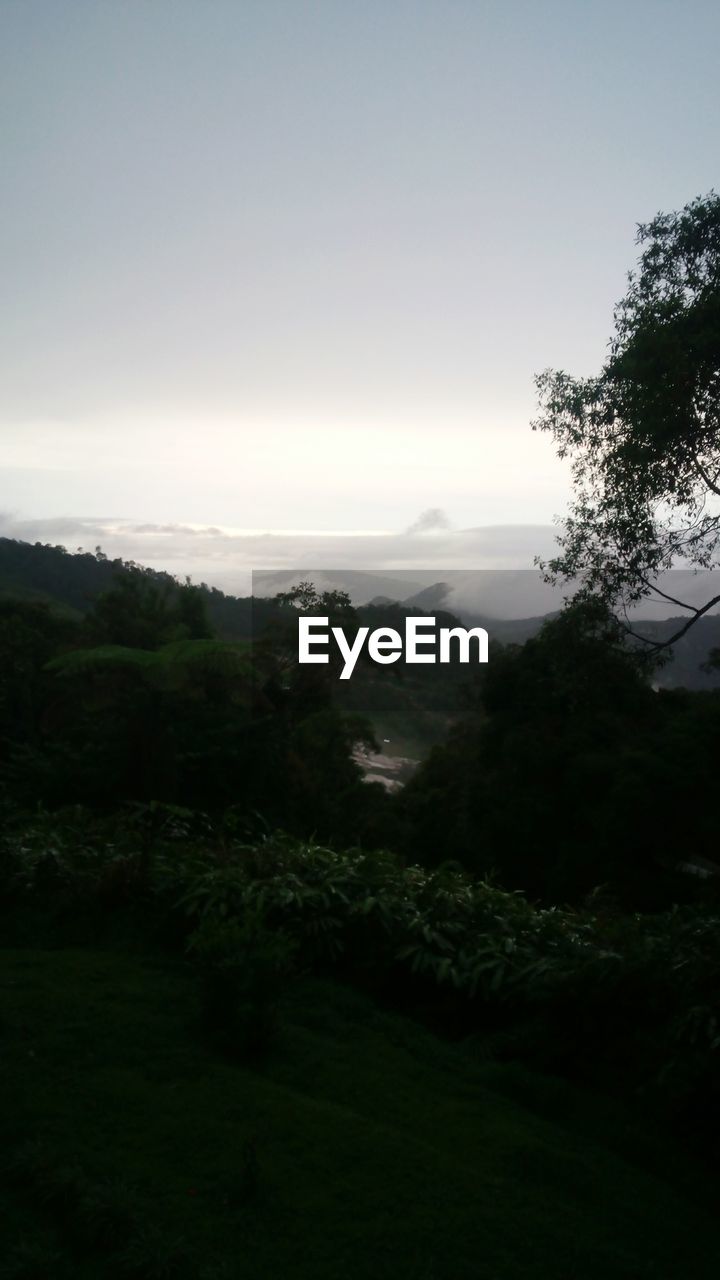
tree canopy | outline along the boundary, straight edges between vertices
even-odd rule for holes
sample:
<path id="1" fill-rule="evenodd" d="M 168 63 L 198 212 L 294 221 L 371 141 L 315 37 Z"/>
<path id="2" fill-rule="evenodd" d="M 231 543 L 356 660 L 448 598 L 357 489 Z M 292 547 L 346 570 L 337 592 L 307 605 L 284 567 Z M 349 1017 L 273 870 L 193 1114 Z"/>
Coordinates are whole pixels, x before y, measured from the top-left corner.
<path id="1" fill-rule="evenodd" d="M 562 371 L 547 370 L 536 379 L 541 413 L 533 426 L 553 434 L 560 456 L 571 458 L 574 498 L 559 539 L 559 554 L 544 567 L 550 579 L 574 580 L 580 593 L 598 595 L 611 605 L 625 607 L 656 594 L 689 611 L 688 621 L 666 643 L 670 643 L 720 600 L 717 594 L 698 607 L 676 599 L 658 585 L 659 576 L 675 566 L 707 571 L 720 566 L 720 198 L 713 192 L 690 202 L 680 212 L 661 214 L 638 228 L 637 243 L 643 247 L 636 270 L 629 275 L 627 292 L 614 311 L 615 331 L 605 363 L 597 376 L 577 379 Z"/>

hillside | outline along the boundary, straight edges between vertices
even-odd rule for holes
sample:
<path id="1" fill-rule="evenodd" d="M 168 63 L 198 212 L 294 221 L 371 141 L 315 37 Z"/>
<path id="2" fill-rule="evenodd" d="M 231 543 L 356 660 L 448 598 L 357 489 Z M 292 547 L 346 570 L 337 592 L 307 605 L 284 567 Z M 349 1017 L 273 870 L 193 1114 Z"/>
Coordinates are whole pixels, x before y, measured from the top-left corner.
<path id="1" fill-rule="evenodd" d="M 0 595 L 44 602 L 80 617 L 87 612 L 99 595 L 110 588 L 118 572 L 145 577 L 172 591 L 176 581 L 171 574 L 146 568 L 131 562 L 108 558 L 99 551 L 70 553 L 60 546 L 27 543 L 0 537 Z M 236 598 L 202 584 L 200 588 L 211 624 L 222 639 L 229 640 L 249 638 L 252 628 L 252 601 L 248 598 Z"/>
<path id="2" fill-rule="evenodd" d="M 119 572 L 149 580 L 171 593 L 177 588 L 176 580 L 169 574 L 124 561 L 107 559 L 101 552 L 70 554 L 62 547 L 31 544 L 0 538 L 0 595 L 48 605 L 56 612 L 81 620 L 101 594 L 112 586 Z M 346 710 L 366 716 L 373 724 L 378 740 L 392 739 L 391 754 L 421 756 L 444 737 L 451 719 L 458 709 L 458 676 L 438 667 L 434 679 L 420 678 L 408 668 L 402 681 L 365 665 L 354 681 L 336 690 Z M 238 598 L 201 584 L 199 588 L 210 625 L 221 640 L 230 642 L 245 640 L 258 633 L 276 610 L 272 603 L 250 597 Z M 390 610 L 370 605 L 359 611 L 371 627 L 394 622 L 411 610 L 403 611 L 391 604 Z"/>
<path id="3" fill-rule="evenodd" d="M 720 671 L 703 669 L 711 652 L 720 648 L 720 615 L 701 617 L 674 647 L 656 674 L 656 682 L 660 687 L 671 688 L 707 689 L 720 687 Z M 504 619 L 458 609 L 456 610 L 466 626 L 484 626 L 490 635 L 503 644 L 521 644 L 536 634 L 547 620 L 558 615 L 554 613 L 533 617 Z M 678 632 L 688 619 L 688 614 L 660 620 L 639 619 L 633 624 L 638 633 L 653 640 L 663 640 Z M 447 583 L 439 582 L 431 587 L 411 595 L 403 602 L 406 607 L 414 609 L 437 610 L 446 607 L 450 591 Z"/>
<path id="4" fill-rule="evenodd" d="M 444 1044 L 404 1018 L 378 1011 L 365 997 L 325 980 L 301 979 L 283 1000 L 280 1042 L 268 1060 L 255 1067 L 227 1061 L 206 1047 L 196 1028 L 196 996 L 186 965 L 166 956 L 77 948 L 0 952 L 4 998 L 3 1219 L 3 1276 L 83 1280 L 98 1277 L 192 1277 L 196 1280 L 302 1280 L 530 1280 L 591 1280 L 714 1276 L 714 1218 L 677 1185 L 678 1163 L 660 1144 L 638 1145 L 621 1107 L 579 1095 L 570 1085 L 476 1062 L 468 1048 Z"/>
<path id="5" fill-rule="evenodd" d="M 65 614 L 78 617 L 90 610 L 95 599 L 110 587 L 119 571 L 149 578 L 171 591 L 176 582 L 172 575 L 118 559 L 111 560 L 98 551 L 70 553 L 62 547 L 0 538 L 0 595 L 44 602 Z M 702 618 L 675 647 L 672 655 L 658 673 L 657 682 L 661 687 L 701 689 L 720 687 L 720 671 L 705 671 L 703 667 L 713 649 L 720 648 L 720 616 Z M 201 583 L 200 588 L 212 627 L 222 640 L 247 639 L 268 614 L 263 604 L 248 597 L 235 597 Z M 503 644 L 520 644 L 537 633 L 549 616 L 504 619 L 460 612 L 463 624 L 486 627 L 491 637 Z M 401 613 L 443 610 L 448 592 L 447 584 L 440 582 L 412 594 L 399 602 Z M 372 625 L 379 625 L 398 603 L 386 596 L 379 596 L 360 608 Z M 661 621 L 644 621 L 637 626 L 645 635 L 660 638 L 672 634 L 687 619 L 674 617 Z M 429 728 L 412 726 L 406 736 L 421 742 L 437 740 L 438 726 L 446 724 L 446 715 Z"/>

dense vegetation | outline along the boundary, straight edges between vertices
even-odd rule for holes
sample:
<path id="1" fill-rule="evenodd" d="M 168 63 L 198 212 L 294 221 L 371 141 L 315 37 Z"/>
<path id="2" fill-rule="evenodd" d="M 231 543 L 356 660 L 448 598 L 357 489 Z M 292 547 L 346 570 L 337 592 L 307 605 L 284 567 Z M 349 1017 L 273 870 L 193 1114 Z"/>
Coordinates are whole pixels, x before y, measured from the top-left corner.
<path id="1" fill-rule="evenodd" d="M 663 641 L 633 637 L 610 606 L 645 598 L 649 575 L 698 534 L 691 564 L 715 564 L 720 518 L 706 503 L 716 494 L 720 202 L 714 197 L 640 230 L 646 253 L 618 315 L 618 333 L 601 378 L 577 384 L 559 374 L 542 379 L 547 427 L 575 458 L 576 504 L 552 575 L 584 574 L 574 601 L 522 643 L 499 647 L 473 682 L 454 664 L 420 677 L 402 662 L 378 672 L 368 663 L 341 689 L 335 666 L 298 666 L 294 639 L 299 612 L 322 613 L 346 627 L 397 625 L 412 608 L 380 603 L 356 611 L 347 595 L 301 583 L 283 596 L 250 604 L 106 557 L 2 542 L 0 553 L 0 748 L 3 1108 L 0 1204 L 4 1217 L 1 1275 L 11 1280 L 101 1276 L 217 1280 L 295 1276 L 438 1280 L 603 1277 L 706 1277 L 718 1273 L 714 1167 L 720 1148 L 720 915 L 716 787 L 720 742 L 720 691 L 658 688 Z M 392 794 L 365 780 L 358 752 L 385 717 L 417 748 L 435 743 L 405 787 Z"/>
<path id="2" fill-rule="evenodd" d="M 198 814 L 151 805 L 131 810 L 122 822 L 83 811 L 36 818 L 5 833 L 0 873 L 5 926 L 3 1043 L 7 1071 L 2 1194 L 9 1217 L 5 1276 L 332 1276 L 456 1277 L 483 1274 L 504 1276 L 711 1275 L 716 1263 L 711 1192 L 671 1137 L 652 1132 L 658 1113 L 703 1154 L 719 1106 L 712 1058 L 717 1049 L 718 916 L 707 909 L 623 919 L 605 909 L 549 911 L 455 871 L 407 867 L 391 854 L 343 853 L 278 835 L 250 845 Z"/>
<path id="3" fill-rule="evenodd" d="M 0 605 L 3 835 L 0 856 L 6 1002 L 2 1031 L 9 1069 L 3 1193 L 10 1220 L 5 1276 L 260 1276 L 342 1274 L 447 1277 L 474 1275 L 480 1249 L 490 1276 L 603 1275 L 660 1275 L 668 1257 L 690 1275 L 709 1275 L 713 1250 L 704 1183 L 689 1158 L 708 1160 L 720 1139 L 719 907 L 711 867 L 720 702 L 716 693 L 654 692 L 646 670 L 600 606 L 570 608 L 523 645 L 494 649 L 485 677 L 469 685 L 456 667 L 423 688 L 412 671 L 365 672 L 343 700 L 331 668 L 298 668 L 292 660 L 297 608 L 321 605 L 351 628 L 361 621 L 344 596 L 269 602 L 253 638 L 226 640 L 214 633 L 202 591 L 123 565 L 81 613 L 58 607 L 53 597 L 7 591 Z M 450 731 L 397 795 L 364 781 L 353 748 L 373 738 L 367 717 L 384 700 Z M 332 1199 L 346 1143 L 352 1156 L 343 1194 L 375 1223 L 358 1252 L 355 1227 Z M 477 1178 L 505 1202 L 477 1214 Z M 385 1226 L 376 1215 L 399 1181 L 406 1187 Z M 398 620 L 380 605 L 374 625 Z M 430 1110 L 446 1115 L 438 1134 Z"/>
<path id="4" fill-rule="evenodd" d="M 406 820 L 402 848 L 430 864 L 452 857 L 483 873 L 495 872 L 509 887 L 524 889 L 550 903 L 577 901 L 602 885 L 611 897 L 631 908 L 651 909 L 692 898 L 700 880 L 687 872 L 715 854 L 713 787 L 720 747 L 720 693 L 654 690 L 635 650 L 625 645 L 622 630 L 601 603 L 589 601 L 567 609 L 520 648 L 505 649 L 490 664 L 477 713 L 460 719 L 446 744 L 433 751 L 398 803 Z"/>

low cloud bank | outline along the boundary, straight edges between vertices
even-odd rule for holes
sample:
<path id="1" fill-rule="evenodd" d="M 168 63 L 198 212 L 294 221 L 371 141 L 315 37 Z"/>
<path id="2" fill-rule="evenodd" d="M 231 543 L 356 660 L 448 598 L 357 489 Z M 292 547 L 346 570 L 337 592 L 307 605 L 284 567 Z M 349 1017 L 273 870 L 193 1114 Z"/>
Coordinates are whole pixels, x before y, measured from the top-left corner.
<path id="1" fill-rule="evenodd" d="M 0 536 L 91 551 L 99 545 L 110 558 L 119 557 L 218 587 L 232 594 L 247 595 L 252 591 L 252 572 L 267 571 L 275 591 L 287 589 L 298 581 L 299 575 L 312 576 L 318 587 L 341 586 L 360 604 L 378 594 L 404 599 L 437 582 L 448 583 L 444 606 L 457 613 L 509 619 L 542 615 L 560 608 L 568 588 L 548 586 L 533 563 L 536 556 L 547 558 L 555 551 L 556 528 L 548 525 L 500 525 L 454 530 L 440 510 L 425 511 L 405 532 L 285 531 L 242 530 L 174 523 L 137 522 L 109 516 L 31 519 L 0 513 Z M 661 578 L 661 588 L 696 607 L 718 591 L 718 574 L 698 573 L 679 569 Z M 662 600 L 656 603 L 644 602 L 635 612 L 635 617 L 664 618 L 682 613 L 680 609 Z"/>
<path id="2" fill-rule="evenodd" d="M 71 550 L 92 550 L 99 545 L 110 558 L 119 556 L 217 586 L 232 593 L 249 594 L 252 570 L 293 571 L 299 565 L 310 571 L 327 569 L 368 570 L 390 575 L 398 570 L 420 573 L 419 582 L 438 581 L 448 570 L 487 570 L 532 569 L 534 556 L 550 554 L 554 544 L 554 528 L 542 525 L 481 527 L 463 530 L 449 529 L 441 512 L 425 512 L 406 532 L 287 532 L 231 530 L 212 526 L 127 521 L 116 517 L 68 517 L 29 519 L 8 514 L 0 515 L 0 536 L 62 545 Z"/>

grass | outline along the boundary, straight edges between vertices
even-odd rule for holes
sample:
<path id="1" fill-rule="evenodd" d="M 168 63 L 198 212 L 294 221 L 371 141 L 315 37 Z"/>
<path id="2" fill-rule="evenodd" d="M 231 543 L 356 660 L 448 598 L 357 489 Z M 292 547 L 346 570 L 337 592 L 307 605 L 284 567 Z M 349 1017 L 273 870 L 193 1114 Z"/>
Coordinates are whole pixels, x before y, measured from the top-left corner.
<path id="1" fill-rule="evenodd" d="M 183 962 L 106 950 L 0 951 L 3 1176 L 0 1185 L 0 1278 L 34 1280 L 123 1276 L 178 1276 L 210 1280 L 462 1280 L 700 1278 L 717 1274 L 718 1250 L 713 1217 L 678 1180 L 672 1153 L 653 1137 L 646 1148 L 627 1137 L 628 1115 L 562 1084 L 476 1061 L 465 1046 L 445 1044 L 408 1020 L 377 1010 L 364 996 L 330 982 L 303 978 L 290 989 L 282 1008 L 280 1041 L 265 1063 L 245 1066 L 218 1057 L 199 1033 L 194 978 Z"/>

